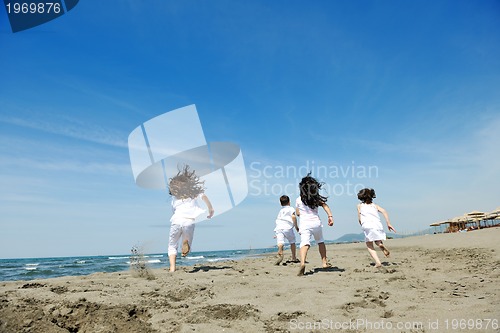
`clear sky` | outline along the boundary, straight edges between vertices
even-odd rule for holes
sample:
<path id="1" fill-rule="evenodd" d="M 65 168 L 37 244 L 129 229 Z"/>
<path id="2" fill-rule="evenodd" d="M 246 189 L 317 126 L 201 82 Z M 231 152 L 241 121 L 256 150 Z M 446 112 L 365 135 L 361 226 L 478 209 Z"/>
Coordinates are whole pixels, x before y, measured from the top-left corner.
<path id="1" fill-rule="evenodd" d="M 126 140 L 132 130 L 149 119 L 174 109 L 196 103 L 206 140 L 239 143 L 247 171 L 249 195 L 238 207 L 196 227 L 193 251 L 272 247 L 274 220 L 280 208 L 278 198 L 284 192 L 295 200 L 298 180 L 309 170 L 325 184 L 336 226 L 324 228 L 325 239 L 335 239 L 346 233 L 360 233 L 356 212 L 356 190 L 363 186 L 376 188 L 377 202 L 388 211 L 395 228 L 402 233 L 426 229 L 429 224 L 475 210 L 491 211 L 500 206 L 500 3 L 494 0 L 474 1 L 230 1 L 108 1 L 86 0 L 58 19 L 25 31 L 12 34 L 3 5 L 0 14 L 0 258 L 86 255 L 127 254 L 133 245 L 142 245 L 147 252 L 166 252 L 171 211 L 169 197 L 164 191 L 146 190 L 134 184 Z"/>

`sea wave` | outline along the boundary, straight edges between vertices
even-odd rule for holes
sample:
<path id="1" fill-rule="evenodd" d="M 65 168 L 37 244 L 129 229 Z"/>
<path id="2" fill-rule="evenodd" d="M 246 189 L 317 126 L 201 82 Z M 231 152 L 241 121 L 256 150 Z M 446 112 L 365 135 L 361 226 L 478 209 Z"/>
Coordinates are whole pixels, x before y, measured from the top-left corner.
<path id="1" fill-rule="evenodd" d="M 125 257 L 108 257 L 108 259 L 113 260 L 127 260 L 131 257 L 125 256 L 127 257 L 123 256 Z"/>
<path id="2" fill-rule="evenodd" d="M 189 257 L 185 257 L 185 259 L 192 260 L 198 260 L 206 258 L 203 256 L 187 256 Z"/>
<path id="3" fill-rule="evenodd" d="M 208 262 L 212 262 L 225 261 L 233 259 L 231 258 L 215 258 L 213 259 L 207 259 Z"/>
<path id="4" fill-rule="evenodd" d="M 154 259 L 145 261 L 143 262 L 147 263 L 161 263 L 161 260 L 157 259 Z M 131 262 L 132 261 L 127 261 L 127 264 L 132 265 L 136 265 L 140 263 L 139 261 L 135 261 Z"/>

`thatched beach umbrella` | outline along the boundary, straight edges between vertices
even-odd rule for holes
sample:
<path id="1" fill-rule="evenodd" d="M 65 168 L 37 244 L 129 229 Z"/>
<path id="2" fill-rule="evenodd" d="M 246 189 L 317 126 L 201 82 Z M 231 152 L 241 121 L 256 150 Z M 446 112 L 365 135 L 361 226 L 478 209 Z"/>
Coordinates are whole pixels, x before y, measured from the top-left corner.
<path id="1" fill-rule="evenodd" d="M 434 227 L 434 231 L 436 231 L 436 227 L 440 227 L 440 232 L 442 232 L 441 227 L 445 224 L 449 223 L 449 222 L 447 219 L 446 221 L 436 222 L 429 225 L 432 227 Z"/>
<path id="2" fill-rule="evenodd" d="M 468 213 L 464 216 L 471 217 L 475 217 L 475 218 L 484 216 L 486 214 L 483 212 L 477 211 L 473 211 Z"/>
<path id="3" fill-rule="evenodd" d="M 448 232 L 456 232 L 460 230 L 465 228 L 465 224 L 467 221 L 466 217 L 464 216 L 457 216 L 459 217 L 455 217 L 444 223 L 449 223 Z"/>
<path id="4" fill-rule="evenodd" d="M 500 213 L 494 212 L 489 213 L 485 214 L 484 218 L 485 224 L 488 220 L 490 223 L 491 221 L 490 226 L 493 225 L 495 219 L 500 216 Z"/>
<path id="5" fill-rule="evenodd" d="M 500 216 L 500 207 L 498 207 L 493 211 L 489 213 L 492 214 L 497 214 L 495 215 Z"/>
<path id="6" fill-rule="evenodd" d="M 494 226 L 498 225 L 499 223 L 500 225 L 500 215 L 496 217 L 494 221 Z"/>
<path id="7" fill-rule="evenodd" d="M 466 214 L 465 216 L 467 220 L 467 222 L 475 222 L 476 226 L 477 224 L 478 230 L 480 227 L 480 223 L 484 218 L 486 213 L 477 211 L 473 211 L 471 212 Z"/>

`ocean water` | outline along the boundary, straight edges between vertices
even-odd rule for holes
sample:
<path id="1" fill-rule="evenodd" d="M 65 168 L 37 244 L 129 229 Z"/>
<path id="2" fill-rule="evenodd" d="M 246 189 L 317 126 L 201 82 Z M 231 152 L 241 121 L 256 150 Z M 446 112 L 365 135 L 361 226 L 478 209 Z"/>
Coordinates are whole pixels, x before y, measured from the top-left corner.
<path id="1" fill-rule="evenodd" d="M 6 259 L 0 259 L 0 281 L 30 280 L 51 278 L 65 276 L 74 276 L 87 275 L 98 272 L 116 272 L 129 270 L 134 263 L 134 259 L 131 253 L 127 255 L 91 256 L 40 258 Z M 267 248 L 263 249 L 241 250 L 191 252 L 188 256 L 183 258 L 179 255 L 177 258 L 177 266 L 192 266 L 196 264 L 209 264 L 214 262 L 234 260 L 255 256 L 266 253 L 276 252 L 276 248 Z M 169 267 L 168 254 L 144 254 L 142 260 L 150 269 L 165 268 Z"/>

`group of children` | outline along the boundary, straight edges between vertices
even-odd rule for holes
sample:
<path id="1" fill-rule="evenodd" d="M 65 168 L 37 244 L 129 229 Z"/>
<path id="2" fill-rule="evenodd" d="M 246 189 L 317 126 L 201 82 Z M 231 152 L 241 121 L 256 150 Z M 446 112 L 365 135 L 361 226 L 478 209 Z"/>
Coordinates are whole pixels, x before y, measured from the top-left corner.
<path id="1" fill-rule="evenodd" d="M 327 204 L 327 197 L 320 195 L 322 184 L 309 174 L 299 182 L 300 195 L 295 202 L 295 209 L 290 206 L 290 198 L 284 194 L 280 198 L 281 208 L 275 221 L 276 225 L 275 230 L 278 248 L 278 258 L 276 265 L 280 264 L 284 257 L 284 252 L 285 239 L 289 242 L 292 255 L 292 262 L 299 262 L 296 256 L 296 243 L 294 228 L 300 235 L 300 248 L 299 252 L 300 262 L 299 276 L 304 275 L 307 255 L 312 237 L 317 243 L 322 262 L 322 267 L 327 269 L 330 265 L 327 260 L 325 243 L 323 237 L 323 226 L 319 214 L 319 207 L 323 208 L 328 218 L 328 225 L 333 226 L 334 222 L 331 210 Z M 204 193 L 203 183 L 195 173 L 189 170 L 189 166 L 185 166 L 169 182 L 169 192 L 172 197 L 172 204 L 173 214 L 171 221 L 168 250 L 170 265 L 170 272 L 176 271 L 176 263 L 177 249 L 182 239 L 182 256 L 186 256 L 190 252 L 195 226 L 195 219 L 206 211 L 199 206 L 199 200 L 204 202 L 208 210 L 207 218 L 211 218 L 214 214 L 214 210 L 210 201 Z M 366 188 L 358 192 L 358 199 L 362 202 L 357 206 L 358 212 L 358 220 L 364 232 L 366 245 L 369 253 L 375 262 L 375 267 L 380 268 L 382 265 L 373 244 L 374 243 L 382 250 L 385 256 L 389 256 L 389 251 L 383 243 L 386 237 L 379 215 L 379 211 L 384 216 L 389 230 L 396 232 L 390 222 L 387 212 L 381 207 L 372 202 L 375 197 L 375 190 Z"/>
<path id="2" fill-rule="evenodd" d="M 295 235 L 293 228 L 300 234 L 300 267 L 298 275 L 304 275 L 307 255 L 312 237 L 316 240 L 324 269 L 330 267 L 326 254 L 326 247 L 324 243 L 321 220 L 319 216 L 318 207 L 322 207 L 327 215 L 329 226 L 333 226 L 334 222 L 332 214 L 327 202 L 327 198 L 320 194 L 322 184 L 308 174 L 299 184 L 300 196 L 296 199 L 295 210 L 290 207 L 290 200 L 288 196 L 282 194 L 280 201 L 282 207 L 277 216 L 275 230 L 278 248 L 278 258 L 276 265 L 280 264 L 284 258 L 283 250 L 286 238 L 290 244 L 292 256 L 292 262 L 298 262 L 296 255 Z M 358 199 L 362 202 L 357 206 L 358 214 L 358 221 L 364 233 L 366 245 L 369 253 L 375 262 L 375 268 L 382 268 L 382 264 L 374 248 L 373 242 L 380 247 L 386 257 L 391 253 L 383 243 L 386 238 L 383 226 L 380 219 L 379 212 L 383 215 L 390 231 L 397 232 L 391 224 L 386 210 L 372 202 L 376 196 L 374 190 L 366 188 L 358 192 Z M 297 222 L 297 217 L 300 217 L 300 228 Z"/>

